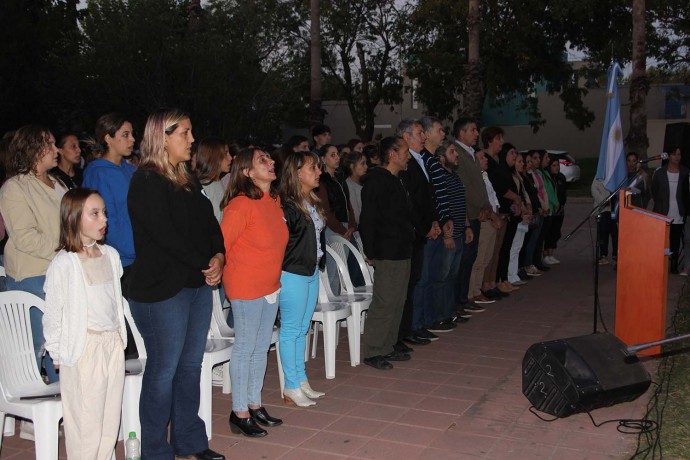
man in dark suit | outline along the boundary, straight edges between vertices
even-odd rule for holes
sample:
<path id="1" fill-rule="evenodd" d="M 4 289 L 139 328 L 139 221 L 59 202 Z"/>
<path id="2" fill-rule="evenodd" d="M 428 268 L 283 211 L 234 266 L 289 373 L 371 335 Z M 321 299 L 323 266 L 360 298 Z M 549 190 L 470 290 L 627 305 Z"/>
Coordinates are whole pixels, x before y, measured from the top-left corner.
<path id="1" fill-rule="evenodd" d="M 416 345 L 423 345 L 439 338 L 425 329 L 412 330 L 412 321 L 414 309 L 414 290 L 422 274 L 425 244 L 428 239 L 434 240 L 440 236 L 441 230 L 438 224 L 433 188 L 427 173 L 421 156 L 426 138 L 422 125 L 415 120 L 407 119 L 400 122 L 396 131 L 397 136 L 403 138 L 409 147 L 411 157 L 408 163 L 407 171 L 401 172 L 400 177 L 408 193 L 412 206 L 415 237 L 411 261 L 411 270 L 407 298 L 400 327 L 399 337 L 409 343 Z M 396 346 L 400 350 L 410 349 L 400 341 Z"/>

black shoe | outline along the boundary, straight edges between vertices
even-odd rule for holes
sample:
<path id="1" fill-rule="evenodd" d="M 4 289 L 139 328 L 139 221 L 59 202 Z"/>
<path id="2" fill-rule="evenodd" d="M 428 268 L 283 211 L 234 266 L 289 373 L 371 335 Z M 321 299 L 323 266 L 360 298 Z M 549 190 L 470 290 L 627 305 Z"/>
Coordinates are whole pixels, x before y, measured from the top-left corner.
<path id="1" fill-rule="evenodd" d="M 423 328 L 413 332 L 418 337 L 420 337 L 431 341 L 435 341 L 439 338 L 438 336 Z"/>
<path id="2" fill-rule="evenodd" d="M 483 291 L 485 290 L 480 291 L 483 295 L 491 300 L 495 300 L 494 301 L 503 299 L 502 298 L 502 296 L 496 292 L 498 290 L 494 288 L 495 289 L 487 290 Z"/>
<path id="3" fill-rule="evenodd" d="M 535 263 L 535 267 L 539 270 L 545 272 L 549 271 L 551 268 L 543 264 L 537 265 Z"/>
<path id="4" fill-rule="evenodd" d="M 253 417 L 241 418 L 239 417 L 231 410 L 229 421 L 231 432 L 235 434 L 242 434 L 249 437 L 262 437 L 268 435 L 267 431 L 258 426 Z"/>
<path id="5" fill-rule="evenodd" d="M 407 361 L 411 359 L 411 357 L 409 354 L 396 351 L 393 351 L 393 352 L 383 356 L 384 360 L 389 361 Z"/>
<path id="6" fill-rule="evenodd" d="M 225 456 L 214 451 L 210 449 L 207 449 L 203 451 L 192 455 L 197 459 L 200 460 L 225 460 Z"/>
<path id="7" fill-rule="evenodd" d="M 489 298 L 493 298 L 497 300 L 501 300 L 502 298 L 509 297 L 510 294 L 502 291 L 497 288 L 492 289 L 483 293 L 487 296 L 492 296 Z"/>
<path id="8" fill-rule="evenodd" d="M 402 339 L 404 340 L 403 341 L 413 345 L 427 345 L 432 342 L 428 339 L 412 334 Z"/>
<path id="9" fill-rule="evenodd" d="M 393 365 L 382 356 L 378 355 L 370 358 L 364 358 L 363 363 L 379 370 L 389 370 L 393 368 Z"/>
<path id="10" fill-rule="evenodd" d="M 454 321 L 456 324 L 465 323 L 469 321 L 471 316 L 472 315 L 469 315 L 465 316 L 457 316 Z"/>
<path id="11" fill-rule="evenodd" d="M 457 307 L 458 309 L 456 312 L 456 317 L 455 321 L 457 322 L 458 318 L 467 319 L 471 318 L 472 314 L 469 313 L 464 311 L 464 307 L 468 305 L 459 305 L 461 306 Z"/>
<path id="12" fill-rule="evenodd" d="M 485 308 L 475 304 L 469 304 L 463 307 L 465 312 L 474 313 L 484 312 Z"/>
<path id="13" fill-rule="evenodd" d="M 430 327 L 428 329 L 429 331 L 435 333 L 443 333 L 452 331 L 454 328 L 454 323 L 452 323 L 453 325 L 447 323 L 443 321 L 440 321 L 435 323 Z"/>
<path id="14" fill-rule="evenodd" d="M 518 273 L 518 277 L 522 280 L 524 281 L 528 281 L 530 278 L 525 269 L 519 269 Z"/>
<path id="15" fill-rule="evenodd" d="M 264 407 L 257 409 L 248 408 L 251 417 L 259 424 L 270 427 L 277 426 L 281 425 L 283 423 L 281 419 L 275 418 L 269 415 Z"/>
<path id="16" fill-rule="evenodd" d="M 394 350 L 400 352 L 405 353 L 409 353 L 414 352 L 414 349 L 406 345 L 402 341 L 398 341 L 394 346 Z"/>

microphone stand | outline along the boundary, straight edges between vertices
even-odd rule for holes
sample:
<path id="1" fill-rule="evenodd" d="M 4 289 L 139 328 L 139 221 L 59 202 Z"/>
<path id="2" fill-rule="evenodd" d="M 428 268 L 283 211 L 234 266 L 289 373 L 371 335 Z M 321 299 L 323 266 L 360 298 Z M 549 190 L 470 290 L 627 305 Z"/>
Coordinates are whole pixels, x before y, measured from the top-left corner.
<path id="1" fill-rule="evenodd" d="M 616 196 L 620 190 L 624 188 L 630 183 L 637 179 L 641 172 L 639 169 L 632 178 L 625 177 L 618 185 L 614 191 L 609 194 L 607 198 L 598 203 L 588 215 L 569 233 L 563 238 L 564 242 L 568 240 L 586 223 L 594 216 L 596 216 L 596 238 L 595 249 L 594 272 L 594 294 L 593 317 L 593 333 L 597 333 L 599 311 L 600 307 L 599 302 L 599 270 L 600 248 L 599 242 L 600 240 L 600 230 L 599 225 L 604 207 L 608 205 L 612 199 Z"/>

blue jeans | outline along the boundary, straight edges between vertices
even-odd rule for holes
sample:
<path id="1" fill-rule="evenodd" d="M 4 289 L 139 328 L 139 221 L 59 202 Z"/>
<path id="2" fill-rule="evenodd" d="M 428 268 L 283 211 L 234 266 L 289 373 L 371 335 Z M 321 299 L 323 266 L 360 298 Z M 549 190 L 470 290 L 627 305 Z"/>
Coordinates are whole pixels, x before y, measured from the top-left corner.
<path id="1" fill-rule="evenodd" d="M 468 244 L 464 244 L 463 252 L 461 258 L 456 295 L 456 304 L 463 305 L 468 303 L 469 285 L 472 272 L 472 268 L 477 257 L 481 225 L 479 219 L 472 219 L 470 222 L 470 227 L 473 233 L 473 238 L 472 242 Z"/>
<path id="2" fill-rule="evenodd" d="M 261 406 L 261 392 L 267 364 L 267 355 L 278 308 L 278 302 L 270 303 L 263 297 L 251 300 L 245 300 L 231 299 L 235 328 L 235 339 L 232 356 L 230 362 L 230 372 L 232 388 L 232 408 L 235 413 L 247 411 L 249 405 Z"/>
<path id="3" fill-rule="evenodd" d="M 45 275 L 29 277 L 17 282 L 10 275 L 6 276 L 7 290 L 17 290 L 31 293 L 40 298 L 45 300 L 44 284 L 46 279 Z M 40 373 L 42 365 L 41 349 L 45 342 L 42 323 L 43 313 L 37 308 L 30 308 L 30 319 L 31 323 L 33 344 L 38 368 Z M 48 352 L 46 352 L 43 358 L 47 377 L 51 383 L 55 382 L 59 380 L 59 376 L 55 369 L 53 361 Z"/>
<path id="4" fill-rule="evenodd" d="M 280 354 L 285 380 L 285 389 L 295 389 L 300 387 L 300 383 L 307 380 L 304 362 L 306 342 L 306 337 L 317 302 L 319 287 L 318 268 L 312 276 L 303 276 L 283 271 L 281 277 L 281 289 L 279 301 L 279 307 L 281 315 L 280 342 Z"/>
<path id="5" fill-rule="evenodd" d="M 420 329 L 431 325 L 436 321 L 433 302 L 434 298 L 434 285 L 438 277 L 439 267 L 444 249 L 443 238 L 440 237 L 435 240 L 428 240 L 424 246 L 423 265 L 421 277 L 414 290 L 412 329 L 416 331 Z"/>
<path id="6" fill-rule="evenodd" d="M 211 287 L 205 285 L 199 288 L 184 288 L 172 298 L 157 302 L 147 303 L 130 300 L 132 315 L 143 338 L 147 354 L 147 360 L 143 378 L 139 412 L 141 425 L 142 457 L 150 460 L 159 459 L 171 460 L 175 455 L 182 456 L 207 450 L 208 444 L 204 423 L 198 415 L 200 400 L 200 383 L 201 367 L 212 311 Z M 166 441 L 170 422 L 170 444 Z"/>
<path id="7" fill-rule="evenodd" d="M 459 278 L 459 274 L 464 246 L 464 234 L 457 238 L 454 238 L 455 248 L 451 249 L 443 248 L 438 275 L 434 287 L 434 309 L 436 316 L 436 321 L 442 321 L 451 318 L 455 310 L 455 295 Z"/>

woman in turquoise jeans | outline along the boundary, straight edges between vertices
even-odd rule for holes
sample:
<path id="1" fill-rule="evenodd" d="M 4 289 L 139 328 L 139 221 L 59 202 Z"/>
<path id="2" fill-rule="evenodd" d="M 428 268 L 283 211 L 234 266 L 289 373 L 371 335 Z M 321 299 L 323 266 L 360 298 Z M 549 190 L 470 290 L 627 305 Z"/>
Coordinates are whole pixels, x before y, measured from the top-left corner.
<path id="1" fill-rule="evenodd" d="M 321 173 L 319 158 L 312 152 L 295 152 L 288 155 L 283 166 L 280 188 L 283 209 L 289 233 L 289 238 L 282 266 L 279 306 L 281 315 L 280 346 L 280 353 L 285 379 L 284 399 L 287 404 L 308 407 L 317 404 L 311 399 L 322 397 L 324 393 L 313 390 L 307 379 L 304 363 L 306 336 L 318 297 L 319 283 L 318 269 L 324 265 L 324 241 L 325 215 L 319 199 L 313 190 L 319 186 L 319 178 Z"/>

